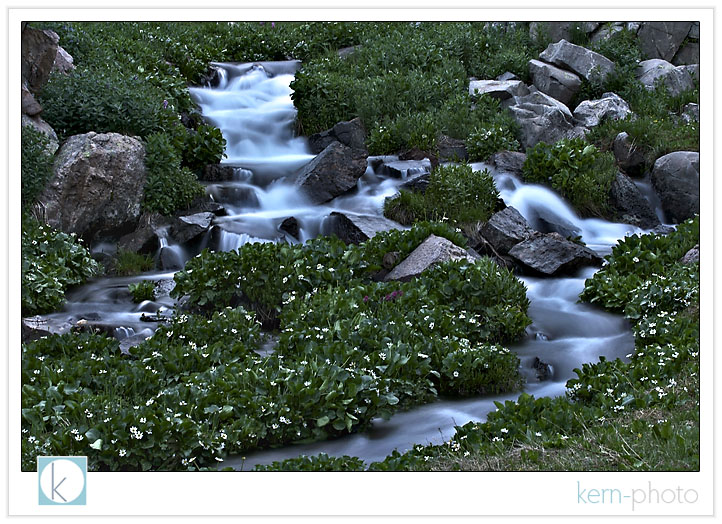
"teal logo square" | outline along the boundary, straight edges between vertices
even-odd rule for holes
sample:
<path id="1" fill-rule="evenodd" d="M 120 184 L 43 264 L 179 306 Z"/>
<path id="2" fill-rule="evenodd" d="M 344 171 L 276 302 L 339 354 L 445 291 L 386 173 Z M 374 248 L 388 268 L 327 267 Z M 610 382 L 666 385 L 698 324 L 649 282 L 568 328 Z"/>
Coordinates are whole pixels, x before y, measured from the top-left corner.
<path id="1" fill-rule="evenodd" d="M 69 456 L 47 456 L 37 458 L 39 505 L 86 505 L 87 457 Z"/>

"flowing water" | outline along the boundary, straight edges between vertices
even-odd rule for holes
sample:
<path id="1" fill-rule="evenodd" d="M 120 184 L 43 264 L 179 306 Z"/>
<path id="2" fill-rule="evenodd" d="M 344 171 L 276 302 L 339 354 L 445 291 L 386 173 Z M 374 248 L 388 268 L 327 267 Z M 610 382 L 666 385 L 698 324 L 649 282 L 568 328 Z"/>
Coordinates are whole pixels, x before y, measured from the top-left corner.
<path id="1" fill-rule="evenodd" d="M 312 205 L 293 185 L 292 174 L 312 159 L 305 139 L 293 136 L 294 109 L 289 86 L 299 62 L 266 62 L 254 64 L 219 64 L 220 78 L 217 87 L 191 88 L 191 95 L 201 107 L 204 117 L 221 129 L 227 142 L 225 165 L 234 166 L 233 180 L 207 184 L 207 192 L 227 209 L 228 216 L 216 217 L 212 231 L 200 244 L 218 250 L 233 250 L 247 242 L 302 241 L 328 232 L 330 212 L 339 211 L 350 214 L 381 216 L 384 200 L 398 191 L 398 186 L 424 171 L 416 162 L 402 163 L 395 157 L 370 158 L 367 170 L 356 189 L 323 205 Z M 634 347 L 633 337 L 625 319 L 577 302 L 579 294 L 595 269 L 587 268 L 568 278 L 523 278 L 531 304 L 528 312 L 533 321 L 526 339 L 512 348 L 520 356 L 522 372 L 528 380 L 524 390 L 537 396 L 563 395 L 565 382 L 574 376 L 573 369 L 604 356 L 611 359 L 624 358 Z M 455 426 L 471 421 L 483 421 L 498 401 L 517 398 L 518 393 L 461 400 L 443 400 L 397 414 L 387 421 L 377 420 L 370 431 L 329 441 L 285 447 L 227 459 L 224 465 L 246 470 L 255 466 L 304 454 L 355 455 L 368 462 L 382 459 L 395 449 L 403 452 L 415 444 L 439 443 L 452 437 Z M 121 339 L 149 335 L 157 325 L 147 315 L 168 314 L 175 304 L 166 294 L 155 300 L 133 305 L 126 286 L 145 278 L 171 280 L 172 271 L 132 277 L 97 279 L 70 294 L 64 311 L 43 317 L 58 323 L 72 323 L 81 318 L 103 327 Z M 511 174 L 492 171 L 504 202 L 520 211 L 536 230 L 578 235 L 591 248 L 604 255 L 621 238 L 639 229 L 598 219 L 580 219 L 565 201 L 546 187 L 526 184 Z M 177 257 L 179 266 L 195 253 L 186 246 L 171 245 L 164 236 L 158 256 Z M 550 378 L 540 382 L 531 364 L 538 358 L 550 365 Z M 299 225 L 298 240 L 281 230 L 281 222 L 293 216 Z M 393 162 L 406 175 L 400 179 L 388 176 L 383 164 Z M 488 168 L 483 164 L 473 164 L 474 169 Z"/>

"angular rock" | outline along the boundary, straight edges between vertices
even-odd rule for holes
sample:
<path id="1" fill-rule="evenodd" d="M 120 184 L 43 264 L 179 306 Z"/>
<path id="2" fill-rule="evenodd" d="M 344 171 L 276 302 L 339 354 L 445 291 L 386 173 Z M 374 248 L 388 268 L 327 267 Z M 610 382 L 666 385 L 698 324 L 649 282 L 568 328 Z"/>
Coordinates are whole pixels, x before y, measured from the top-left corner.
<path id="1" fill-rule="evenodd" d="M 496 80 L 500 81 L 519 80 L 519 78 L 514 73 L 510 72 L 507 71 L 496 78 Z"/>
<path id="2" fill-rule="evenodd" d="M 520 127 L 521 143 L 525 149 L 532 147 L 541 141 L 552 144 L 563 138 L 573 138 L 583 136 L 587 130 L 577 124 L 568 107 L 557 100 L 539 91 L 535 91 L 526 96 L 514 98 L 514 104 L 509 107 L 513 117 Z"/>
<path id="3" fill-rule="evenodd" d="M 47 150 L 49 154 L 54 155 L 59 147 L 59 141 L 55 132 L 51 126 L 41 118 L 39 116 L 31 117 L 23 113 L 21 120 L 22 126 L 30 126 L 47 136 L 49 140 Z"/>
<path id="4" fill-rule="evenodd" d="M 217 216 L 227 216 L 228 212 L 223 205 L 210 199 L 208 196 L 201 196 L 193 201 L 187 209 L 176 212 L 176 215 L 192 215 L 200 213 L 211 213 Z"/>
<path id="5" fill-rule="evenodd" d="M 587 80 L 597 80 L 604 81 L 608 75 L 614 71 L 615 65 L 612 61 L 600 54 L 562 39 L 559 42 L 551 44 L 539 55 L 540 59 L 555 65 L 556 66 L 570 70 Z"/>
<path id="6" fill-rule="evenodd" d="M 698 64 L 700 61 L 700 46 L 699 42 L 689 42 L 682 46 L 677 53 L 672 61 L 673 65 L 687 65 Z"/>
<path id="7" fill-rule="evenodd" d="M 385 281 L 408 281 L 419 275 L 428 268 L 440 263 L 452 260 L 460 260 L 464 259 L 474 263 L 474 258 L 467 251 L 444 238 L 435 235 L 431 235 L 422 243 L 389 273 L 384 278 Z"/>
<path id="8" fill-rule="evenodd" d="M 501 151 L 492 155 L 490 162 L 499 171 L 519 175 L 522 173 L 523 166 L 526 159 L 526 154 L 520 152 L 510 151 Z"/>
<path id="9" fill-rule="evenodd" d="M 329 201 L 356 186 L 357 180 L 366 172 L 367 162 L 367 151 L 348 147 L 338 142 L 333 142 L 298 172 L 296 184 L 313 202 L 319 204 Z"/>
<path id="10" fill-rule="evenodd" d="M 680 261 L 682 264 L 689 265 L 700 262 L 700 248 L 699 243 L 692 248 L 684 255 Z"/>
<path id="11" fill-rule="evenodd" d="M 519 80 L 474 80 L 469 83 L 469 94 L 472 95 L 476 94 L 479 95 L 487 94 L 491 97 L 501 100 L 509 99 L 515 96 L 524 96 L 529 93 L 529 89 L 524 83 Z"/>
<path id="12" fill-rule="evenodd" d="M 510 250 L 509 254 L 526 268 L 533 272 L 549 276 L 572 273 L 581 267 L 601 264 L 601 258 L 595 252 L 590 249 L 567 240 L 557 233 L 537 236 L 519 243 Z"/>
<path id="13" fill-rule="evenodd" d="M 298 220 L 294 217 L 288 217 L 282 221 L 279 227 L 280 230 L 285 232 L 297 240 L 301 240 L 299 234 L 300 232 Z"/>
<path id="14" fill-rule="evenodd" d="M 620 97 L 614 93 L 604 93 L 601 99 L 584 101 L 580 103 L 574 111 L 573 115 L 581 125 L 590 128 L 599 125 L 604 119 L 615 120 L 623 119 L 632 114 L 628 104 Z"/>
<path id="15" fill-rule="evenodd" d="M 699 105 L 695 103 L 688 103 L 683 107 L 682 116 L 681 114 L 683 120 L 688 123 L 695 122 L 699 122 L 700 116 L 699 109 Z"/>
<path id="16" fill-rule="evenodd" d="M 233 166 L 222 164 L 212 164 L 204 166 L 200 179 L 204 181 L 217 182 L 229 181 L 234 180 L 236 172 L 239 168 Z"/>
<path id="17" fill-rule="evenodd" d="M 179 244 L 183 244 L 203 234 L 209 230 L 215 217 L 214 213 L 208 212 L 203 212 L 187 216 L 181 216 L 176 219 L 171 227 L 170 234 L 173 239 Z"/>
<path id="18" fill-rule="evenodd" d="M 27 87 L 23 84 L 21 93 L 22 97 L 21 102 L 21 106 L 22 114 L 26 115 L 33 116 L 37 115 L 41 113 L 43 109 L 41 105 L 37 102 L 33 94 L 29 91 Z"/>
<path id="19" fill-rule="evenodd" d="M 357 149 L 366 149 L 365 142 L 365 131 L 360 118 L 355 118 L 349 121 L 340 122 L 334 125 L 331 129 L 309 136 L 309 144 L 312 154 L 320 154 L 325 148 L 333 142 L 337 141 L 346 146 Z"/>
<path id="20" fill-rule="evenodd" d="M 51 72 L 58 72 L 63 74 L 67 74 L 75 69 L 73 62 L 73 57 L 65 50 L 60 46 L 58 46 L 56 57 L 52 67 Z"/>
<path id="21" fill-rule="evenodd" d="M 430 182 L 430 174 L 425 174 L 413 178 L 407 182 L 399 186 L 399 190 L 403 190 L 421 193 L 425 192 Z"/>
<path id="22" fill-rule="evenodd" d="M 645 160 L 644 156 L 640 150 L 635 146 L 627 132 L 621 132 L 615 138 L 613 145 L 613 153 L 620 169 L 628 175 L 637 177 L 642 176 L 644 168 Z"/>
<path id="23" fill-rule="evenodd" d="M 47 82 L 57 54 L 59 38 L 57 34 L 49 30 L 42 30 L 26 27 L 22 32 L 21 50 L 22 56 L 22 78 L 26 81 L 30 92 L 37 93 Z"/>
<path id="24" fill-rule="evenodd" d="M 642 24 L 637 34 L 642 52 L 648 59 L 660 59 L 668 61 L 672 60 L 681 45 L 692 29 L 692 22 L 681 22 L 663 21 L 661 22 L 646 22 Z"/>
<path id="25" fill-rule="evenodd" d="M 404 160 L 385 162 L 384 163 L 381 169 L 381 173 L 387 176 L 402 179 L 422 174 L 429 173 L 432 169 L 432 163 L 427 157 L 422 160 Z"/>
<path id="26" fill-rule="evenodd" d="M 494 214 L 482 227 L 481 232 L 483 236 L 493 247 L 497 254 L 508 254 L 511 249 L 517 244 L 532 237 L 534 231 L 523 216 L 513 207 L 508 207 Z"/>
<path id="27" fill-rule="evenodd" d="M 382 217 L 370 215 L 360 215 L 349 213 L 332 212 L 329 216 L 333 219 L 330 222 L 331 233 L 335 235 L 347 244 L 359 244 L 373 237 L 378 233 L 396 229 L 409 229 L 394 221 Z"/>
<path id="28" fill-rule="evenodd" d="M 651 229 L 659 225 L 660 222 L 651 205 L 631 179 L 622 173 L 618 173 L 610 188 L 610 202 L 624 222 L 629 223 L 644 229 Z"/>
<path id="29" fill-rule="evenodd" d="M 141 213 L 141 203 L 147 176 L 144 163 L 145 150 L 142 142 L 138 139 L 114 133 L 100 134 L 93 132 L 70 137 L 59 150 L 54 163 L 54 173 L 39 199 L 44 205 L 48 224 L 65 232 L 78 234 L 89 240 L 102 236 L 117 237 L 134 230 Z"/>
<path id="30" fill-rule="evenodd" d="M 611 37 L 616 33 L 625 29 L 625 23 L 621 22 L 614 22 L 609 24 L 602 27 L 592 35 L 590 41 L 594 44 L 607 40 Z"/>
<path id="31" fill-rule="evenodd" d="M 144 213 L 141 217 L 136 230 L 120 238 L 118 242 L 118 248 L 127 251 L 139 253 L 154 254 L 160 246 L 160 237 L 166 233 L 160 233 L 167 229 L 171 223 L 170 219 L 157 213 Z"/>
<path id="32" fill-rule="evenodd" d="M 563 70 L 553 65 L 542 62 L 538 60 L 533 59 L 529 61 L 529 68 L 533 83 L 541 92 L 545 93 L 566 105 L 572 100 L 581 87 L 581 80 L 576 74 Z"/>
<path id="33" fill-rule="evenodd" d="M 21 334 L 22 338 L 22 342 L 27 342 L 55 334 L 60 335 L 67 333 L 73 328 L 75 324 L 69 320 L 50 319 L 39 316 L 22 318 L 22 329 Z"/>
<path id="34" fill-rule="evenodd" d="M 655 163 L 651 175 L 652 184 L 660 198 L 666 217 L 674 223 L 679 223 L 699 213 L 700 209 L 699 162 L 699 152 L 678 151 L 660 157 Z"/>
<path id="35" fill-rule="evenodd" d="M 437 140 L 438 156 L 442 161 L 462 162 L 468 160 L 468 154 L 464 140 L 449 137 L 445 135 L 441 135 L 441 137 Z"/>
<path id="36" fill-rule="evenodd" d="M 654 89 L 658 81 L 664 85 L 671 96 L 676 96 L 680 94 L 685 90 L 694 88 L 694 82 L 689 66 L 675 66 L 665 60 L 657 59 L 652 59 L 640 62 L 637 70 L 636 75 L 640 82 L 648 89 Z"/>

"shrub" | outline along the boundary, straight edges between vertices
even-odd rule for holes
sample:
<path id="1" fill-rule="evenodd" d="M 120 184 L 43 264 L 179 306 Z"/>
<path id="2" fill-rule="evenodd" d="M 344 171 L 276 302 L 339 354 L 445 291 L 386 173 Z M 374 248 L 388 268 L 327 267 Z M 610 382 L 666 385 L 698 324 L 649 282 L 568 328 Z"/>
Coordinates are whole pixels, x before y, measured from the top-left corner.
<path id="1" fill-rule="evenodd" d="M 133 284 L 129 284 L 128 287 L 134 302 L 139 303 L 148 300 L 153 300 L 155 297 L 155 283 L 150 280 L 144 280 Z"/>
<path id="2" fill-rule="evenodd" d="M 64 304 L 66 290 L 70 287 L 81 283 L 99 272 L 99 266 L 90 256 L 89 252 L 73 234 L 66 234 L 32 220 L 26 220 L 23 225 L 22 238 L 22 312 L 23 316 L 52 312 Z"/>
<path id="3" fill-rule="evenodd" d="M 502 150 L 517 151 L 520 149 L 520 145 L 510 130 L 501 126 L 493 126 L 486 128 L 477 128 L 470 134 L 466 141 L 467 149 L 470 161 L 487 161 L 491 155 Z"/>
<path id="4" fill-rule="evenodd" d="M 563 139 L 551 146 L 541 142 L 528 150 L 522 173 L 527 182 L 539 183 L 551 186 L 570 202 L 575 209 L 583 216 L 605 216 L 609 213 L 608 196 L 611 185 L 617 173 L 613 155 L 609 153 L 601 153 L 593 145 L 589 145 L 581 138 Z"/>
<path id="5" fill-rule="evenodd" d="M 183 163 L 194 170 L 200 170 L 206 165 L 219 163 L 225 155 L 225 150 L 226 142 L 220 130 L 212 126 L 204 125 L 200 125 L 197 130 L 188 130 L 186 136 L 184 147 L 182 151 L 183 157 Z"/>
<path id="6" fill-rule="evenodd" d="M 181 160 L 168 135 L 159 133 L 147 136 L 146 147 L 145 164 L 148 174 L 146 185 L 144 189 L 143 206 L 146 211 L 157 212 L 166 215 L 171 215 L 177 210 L 188 207 L 195 199 L 205 193 L 204 187 L 199 183 L 196 176 L 187 168 L 181 168 Z"/>
<path id="7" fill-rule="evenodd" d="M 116 274 L 124 276 L 127 275 L 133 275 L 152 270 L 155 266 L 155 264 L 152 257 L 148 255 L 125 250 L 119 250 L 113 262 L 113 268 Z"/>
<path id="8" fill-rule="evenodd" d="M 467 164 L 460 165 L 445 165 L 437 167 L 431 174 L 429 184 L 425 192 L 413 194 L 402 190 L 400 198 L 386 201 L 384 215 L 409 226 L 413 222 L 424 220 L 442 221 L 449 220 L 452 224 L 461 225 L 489 219 L 496 207 L 499 195 L 489 170 L 475 171 Z"/>
<path id="9" fill-rule="evenodd" d="M 46 135 L 30 126 L 23 126 L 21 134 L 22 148 L 21 164 L 22 198 L 23 208 L 32 205 L 43 190 L 47 182 L 53 173 L 53 156 L 49 151 L 49 140 Z"/>
<path id="10" fill-rule="evenodd" d="M 275 461 L 269 465 L 256 465 L 253 471 L 365 471 L 365 464 L 361 459 L 345 455 L 341 457 L 333 457 L 321 452 L 319 455 L 309 457 L 304 455 L 297 458 L 288 459 L 281 461 Z"/>

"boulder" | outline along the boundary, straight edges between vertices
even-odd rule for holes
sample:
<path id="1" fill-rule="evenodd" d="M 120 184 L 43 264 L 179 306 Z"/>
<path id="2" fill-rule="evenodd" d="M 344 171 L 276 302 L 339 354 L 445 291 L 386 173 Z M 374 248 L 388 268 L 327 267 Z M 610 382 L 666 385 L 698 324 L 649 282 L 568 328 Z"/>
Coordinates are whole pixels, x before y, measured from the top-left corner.
<path id="1" fill-rule="evenodd" d="M 507 254 L 517 244 L 532 237 L 534 231 L 523 216 L 513 207 L 507 207 L 504 209 L 494 214 L 481 228 L 481 232 L 485 240 L 491 244 L 497 254 Z"/>
<path id="2" fill-rule="evenodd" d="M 234 180 L 236 172 L 239 168 L 233 166 L 222 164 L 212 164 L 204 166 L 200 178 L 199 179 L 203 181 L 214 182 L 221 182 Z"/>
<path id="3" fill-rule="evenodd" d="M 671 62 L 675 65 L 687 65 L 698 64 L 700 61 L 700 46 L 699 42 L 691 42 L 691 41 L 681 47 Z"/>
<path id="4" fill-rule="evenodd" d="M 521 175 L 526 158 L 526 154 L 520 152 L 508 151 L 501 151 L 492 155 L 490 162 L 498 171 L 509 173 L 517 175 Z"/>
<path id="5" fill-rule="evenodd" d="M 34 96 L 29 90 L 25 84 L 23 84 L 21 94 L 21 106 L 22 114 L 25 115 L 34 116 L 40 114 L 42 111 L 42 107 L 37 101 Z"/>
<path id="6" fill-rule="evenodd" d="M 597 30 L 592 36 L 590 40 L 591 43 L 596 44 L 607 40 L 611 37 L 616 33 L 625 29 L 625 22 L 611 22 L 613 23 L 606 24 Z"/>
<path id="7" fill-rule="evenodd" d="M 475 259 L 464 249 L 454 244 L 445 238 L 431 235 L 422 243 L 389 273 L 384 278 L 385 281 L 408 281 L 419 275 L 427 269 L 437 264 L 453 260 L 460 260 L 464 259 L 473 263 Z"/>
<path id="8" fill-rule="evenodd" d="M 690 66 L 676 66 L 664 60 L 658 59 L 651 59 L 639 63 L 636 73 L 636 75 L 640 82 L 648 89 L 654 89 L 657 83 L 662 83 L 666 88 L 668 92 L 671 96 L 676 96 L 680 94 L 685 90 L 694 88 L 694 83 L 692 74 L 694 69 L 690 70 Z"/>
<path id="9" fill-rule="evenodd" d="M 645 158 L 641 151 L 636 147 L 627 132 L 621 132 L 615 138 L 613 145 L 613 153 L 620 169 L 628 175 L 637 177 L 643 175 L 644 166 L 645 162 Z"/>
<path id="10" fill-rule="evenodd" d="M 682 257 L 680 261 L 682 264 L 689 265 L 700 262 L 700 248 L 699 243 L 692 248 Z"/>
<path id="11" fill-rule="evenodd" d="M 54 172 L 39 200 L 45 207 L 45 213 L 48 224 L 67 233 L 75 233 L 91 240 L 101 236 L 117 237 L 134 230 L 141 213 L 141 203 L 147 176 L 144 163 L 145 150 L 142 142 L 138 139 L 114 133 L 100 134 L 92 132 L 70 137 L 59 150 L 54 163 Z"/>
<path id="12" fill-rule="evenodd" d="M 601 99 L 582 101 L 573 112 L 574 116 L 580 124 L 588 128 L 594 127 L 600 124 L 604 119 L 616 120 L 623 119 L 632 114 L 628 104 L 620 97 L 614 93 L 604 93 Z"/>
<path id="13" fill-rule="evenodd" d="M 555 99 L 539 91 L 535 91 L 526 96 L 514 98 L 514 104 L 509 107 L 513 117 L 520 127 L 521 143 L 525 149 L 532 147 L 541 141 L 552 144 L 563 138 L 571 138 L 583 136 L 587 130 L 577 124 L 572 114 L 567 106 Z"/>
<path id="14" fill-rule="evenodd" d="M 139 253 L 153 254 L 160 248 L 160 242 L 159 238 L 163 235 L 162 231 L 166 230 L 171 225 L 171 220 L 158 213 L 144 213 L 140 218 L 136 230 L 120 238 L 118 242 L 118 248 L 127 251 Z"/>
<path id="15" fill-rule="evenodd" d="M 668 61 L 672 60 L 682 43 L 689 34 L 692 27 L 692 22 L 659 21 L 659 22 L 644 22 L 637 33 L 639 44 L 643 54 L 650 59 L 660 59 Z"/>
<path id="16" fill-rule="evenodd" d="M 63 74 L 67 74 L 75 69 L 73 62 L 73 57 L 65 50 L 60 46 L 58 46 L 56 57 L 50 72 L 58 72 Z"/>
<path id="17" fill-rule="evenodd" d="M 700 212 L 699 157 L 699 152 L 678 151 L 660 157 L 655 163 L 651 175 L 652 183 L 661 201 L 665 216 L 674 223 L 680 223 Z"/>
<path id="18" fill-rule="evenodd" d="M 469 84 L 469 94 L 472 95 L 476 94 L 479 95 L 487 94 L 491 97 L 501 100 L 511 99 L 515 96 L 524 96 L 529 93 L 529 89 L 524 83 L 518 80 L 472 80 Z"/>
<path id="19" fill-rule="evenodd" d="M 496 80 L 500 81 L 519 80 L 518 76 L 511 72 L 507 71 L 496 78 Z"/>
<path id="20" fill-rule="evenodd" d="M 445 135 L 441 135 L 437 141 L 438 157 L 441 161 L 462 162 L 468 160 L 468 154 L 464 140 L 449 137 Z"/>
<path id="21" fill-rule="evenodd" d="M 533 83 L 541 92 L 545 93 L 566 105 L 572 100 L 581 87 L 581 79 L 575 74 L 538 60 L 533 59 L 529 61 L 529 68 Z"/>
<path id="22" fill-rule="evenodd" d="M 298 220 L 294 217 L 288 217 L 282 221 L 278 229 L 285 232 L 296 240 L 301 240 L 299 235 L 300 231 Z"/>
<path id="23" fill-rule="evenodd" d="M 524 241 L 514 246 L 509 252 L 512 257 L 533 273 L 539 273 L 547 276 L 573 273 L 579 268 L 585 266 L 600 265 L 602 259 L 595 252 L 588 248 L 565 239 L 557 233 L 552 233 L 545 235 L 539 235 Z"/>
<path id="24" fill-rule="evenodd" d="M 409 229 L 396 222 L 379 216 L 367 215 L 360 215 L 349 213 L 332 212 L 330 216 L 331 220 L 329 225 L 332 233 L 347 244 L 359 244 L 373 237 L 378 233 L 396 229 Z"/>
<path id="25" fill-rule="evenodd" d="M 615 65 L 611 60 L 600 54 L 562 39 L 556 43 L 550 44 L 539 56 L 539 58 L 556 66 L 570 70 L 588 81 L 593 79 L 598 80 L 603 82 L 615 69 Z"/>
<path id="26" fill-rule="evenodd" d="M 309 139 L 309 144 L 312 154 L 320 154 L 325 148 L 333 142 L 339 142 L 346 146 L 357 149 L 366 149 L 365 142 L 365 131 L 360 118 L 355 118 L 349 121 L 341 122 L 334 125 L 331 129 L 312 135 Z"/>
<path id="27" fill-rule="evenodd" d="M 681 118 L 687 123 L 695 122 L 699 122 L 700 116 L 699 109 L 699 105 L 695 103 L 687 103 L 683 108 Z"/>
<path id="28" fill-rule="evenodd" d="M 165 246 L 160 249 L 159 258 L 160 266 L 162 270 L 169 271 L 179 270 L 183 268 L 185 264 L 185 261 L 181 250 L 176 246 Z"/>
<path id="29" fill-rule="evenodd" d="M 203 212 L 190 215 L 177 217 L 173 223 L 170 232 L 171 237 L 179 244 L 183 244 L 203 234 L 209 230 L 215 217 L 214 213 L 208 212 Z"/>
<path id="30" fill-rule="evenodd" d="M 357 180 L 365 173 L 367 165 L 367 151 L 348 147 L 338 142 L 333 142 L 301 169 L 296 176 L 296 184 L 310 199 L 314 203 L 319 204 L 329 201 L 356 186 Z"/>
<path id="31" fill-rule="evenodd" d="M 651 229 L 661 224 L 651 205 L 631 179 L 622 173 L 618 173 L 610 188 L 610 202 L 617 211 L 619 216 L 623 221 L 644 229 Z"/>
<path id="32" fill-rule="evenodd" d="M 42 30 L 26 27 L 22 31 L 21 49 L 22 61 L 21 71 L 23 80 L 27 82 L 27 86 L 31 93 L 36 93 L 46 84 L 55 61 L 58 49 L 59 36 L 54 32 L 49 30 Z"/>
<path id="33" fill-rule="evenodd" d="M 41 118 L 38 116 L 31 117 L 23 113 L 21 120 L 22 126 L 30 126 L 47 136 L 49 140 L 47 150 L 49 154 L 54 155 L 59 147 L 59 141 L 55 132 L 51 126 Z"/>

